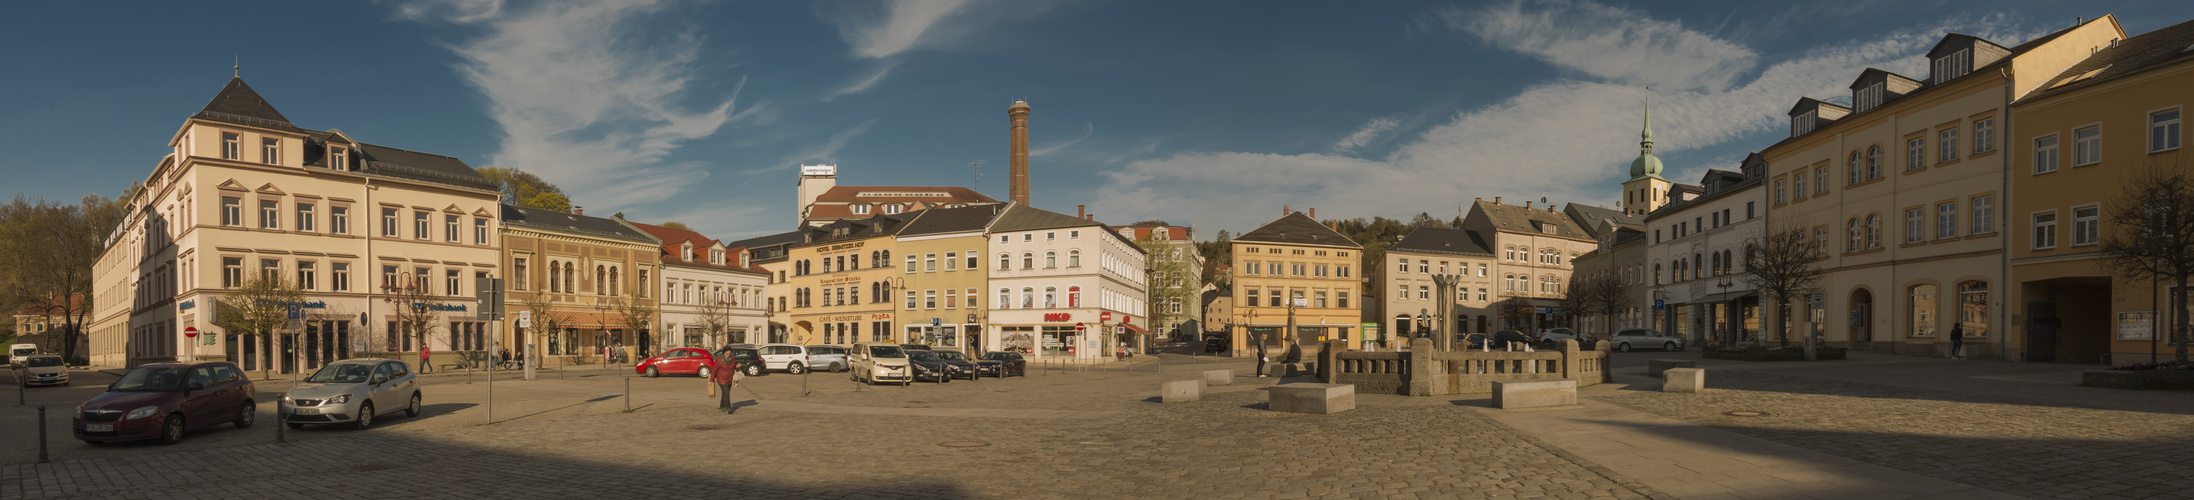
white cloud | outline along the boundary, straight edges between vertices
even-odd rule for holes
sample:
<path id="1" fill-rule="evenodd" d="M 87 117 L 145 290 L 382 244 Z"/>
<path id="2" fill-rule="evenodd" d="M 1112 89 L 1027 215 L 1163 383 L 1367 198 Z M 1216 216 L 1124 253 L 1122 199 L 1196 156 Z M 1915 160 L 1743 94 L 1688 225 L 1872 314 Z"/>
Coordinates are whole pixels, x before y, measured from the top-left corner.
<path id="1" fill-rule="evenodd" d="M 1028 154 L 1032 157 L 1041 157 L 1049 155 L 1079 143 L 1087 139 L 1093 135 L 1094 130 L 1094 126 L 1093 122 L 1085 122 L 1085 132 L 1082 136 L 1068 141 L 1034 149 Z"/>
<path id="2" fill-rule="evenodd" d="M 916 47 L 938 22 L 966 5 L 968 0 L 894 0 L 885 2 L 873 10 L 846 13 L 839 21 L 840 36 L 850 45 L 855 56 L 874 59 L 887 57 Z"/>
<path id="3" fill-rule="evenodd" d="M 880 66 L 873 72 L 867 76 L 835 91 L 820 100 L 829 101 L 839 96 L 861 93 L 873 87 L 880 82 L 897 66 L 898 62 L 888 62 Z"/>
<path id="4" fill-rule="evenodd" d="M 1645 13 L 1595 3 L 1566 0 L 1537 0 L 1527 3 L 1521 1 L 1492 5 L 1472 12 L 1453 7 L 1439 9 L 1428 15 L 1447 27 L 1475 35 L 1488 44 L 1533 56 L 1549 63 L 1610 80 L 1675 89 L 1723 90 L 1754 66 L 1758 56 L 1748 48 L 1684 28 L 1681 23 L 1650 19 Z"/>
<path id="5" fill-rule="evenodd" d="M 503 128 L 502 142 L 487 164 L 531 171 L 565 187 L 579 204 L 607 208 L 657 201 L 688 188 L 707 174 L 702 163 L 664 161 L 684 141 L 710 136 L 729 123 L 751 117 L 765 105 L 734 112 L 738 89 L 714 105 L 694 111 L 678 103 L 686 101 L 698 39 L 690 34 L 662 33 L 662 26 L 648 24 L 665 6 L 663 2 L 638 0 L 618 2 L 550 1 L 515 10 L 490 2 L 430 2 L 406 4 L 397 8 L 400 16 L 445 16 L 442 20 L 479 27 L 484 36 L 451 47 L 462 59 L 457 72 L 488 99 L 491 117 Z"/>
<path id="6" fill-rule="evenodd" d="M 779 165 L 767 167 L 772 170 L 780 168 L 790 168 L 793 164 L 801 162 L 816 162 L 827 163 L 835 161 L 837 152 L 849 144 L 852 139 L 865 133 L 877 120 L 870 119 L 852 128 L 834 134 L 821 145 L 787 156 Z"/>
<path id="7" fill-rule="evenodd" d="M 1534 85 L 1501 102 L 1463 112 L 1407 141 L 1386 158 L 1362 159 L 1330 154 L 1283 154 L 1193 151 L 1134 161 L 1108 174 L 1108 183 L 1098 189 L 1096 207 L 1123 220 L 1191 215 L 1198 226 L 1244 231 L 1275 218 L 1279 205 L 1324 208 L 1323 215 L 1335 218 L 1394 216 L 1470 202 L 1472 198 L 1549 199 L 1557 203 L 1609 204 L 1638 147 L 1639 115 L 1645 92 L 1624 77 L 1615 82 L 1560 80 Z M 1827 46 L 1766 67 L 1755 77 L 1720 90 L 1708 87 L 1653 91 L 1655 149 L 1663 153 L 1713 146 L 1782 129 L 1785 110 L 1801 96 L 1838 96 L 1858 72 L 1868 66 L 1907 72 L 1924 71 L 1923 52 L 1953 27 L 1968 33 L 2002 33 L 2001 18 L 1993 17 L 1867 36 L 1863 41 Z M 1670 55 L 1711 67 L 1709 53 L 1749 59 L 1751 53 L 1725 51 L 1713 43 L 1694 43 L 1697 52 Z M 1618 49 L 1633 42 L 1626 39 L 1594 37 L 1595 29 L 1565 28 L 1559 31 Z M 1714 165 L 1669 165 L 1671 175 Z M 1581 41 L 1552 39 L 1547 45 L 1572 47 Z M 1668 35 L 1688 39 L 1693 33 Z"/>
<path id="8" fill-rule="evenodd" d="M 1336 153 L 1348 153 L 1367 145 L 1381 135 L 1396 128 L 1399 124 L 1399 120 L 1393 116 L 1374 118 L 1361 126 L 1354 132 L 1336 143 L 1331 149 Z"/>

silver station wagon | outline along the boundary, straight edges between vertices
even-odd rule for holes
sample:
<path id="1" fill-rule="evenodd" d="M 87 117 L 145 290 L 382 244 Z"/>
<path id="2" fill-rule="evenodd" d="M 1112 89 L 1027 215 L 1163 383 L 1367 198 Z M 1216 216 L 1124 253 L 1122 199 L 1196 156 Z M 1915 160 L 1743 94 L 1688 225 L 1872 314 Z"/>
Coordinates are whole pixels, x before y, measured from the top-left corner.
<path id="1" fill-rule="evenodd" d="M 284 424 L 293 429 L 309 424 L 347 424 L 356 429 L 369 429 L 376 417 L 399 411 L 412 418 L 420 414 L 421 396 L 416 381 L 416 375 L 402 361 L 354 359 L 336 362 L 325 366 L 290 390 L 280 399 L 278 415 Z"/>

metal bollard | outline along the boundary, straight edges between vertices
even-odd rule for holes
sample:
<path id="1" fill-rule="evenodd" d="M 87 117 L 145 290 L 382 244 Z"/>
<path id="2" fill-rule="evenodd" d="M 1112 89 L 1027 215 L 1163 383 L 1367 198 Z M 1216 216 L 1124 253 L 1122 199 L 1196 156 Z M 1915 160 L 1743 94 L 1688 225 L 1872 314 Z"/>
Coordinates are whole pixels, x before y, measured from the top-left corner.
<path id="1" fill-rule="evenodd" d="M 286 417 L 281 412 L 281 405 L 278 401 L 276 414 L 277 420 L 276 425 L 274 426 L 276 434 L 276 442 L 279 444 L 286 443 L 286 434 L 284 429 L 287 427 Z"/>
<path id="2" fill-rule="evenodd" d="M 47 444 L 46 405 L 42 404 L 37 408 L 38 416 L 39 444 L 38 463 L 49 463 L 49 458 Z"/>
<path id="3" fill-rule="evenodd" d="M 629 412 L 631 410 L 630 397 L 630 383 L 631 377 L 628 376 L 624 378 L 625 384 L 625 395 L 624 393 L 625 410 Z"/>

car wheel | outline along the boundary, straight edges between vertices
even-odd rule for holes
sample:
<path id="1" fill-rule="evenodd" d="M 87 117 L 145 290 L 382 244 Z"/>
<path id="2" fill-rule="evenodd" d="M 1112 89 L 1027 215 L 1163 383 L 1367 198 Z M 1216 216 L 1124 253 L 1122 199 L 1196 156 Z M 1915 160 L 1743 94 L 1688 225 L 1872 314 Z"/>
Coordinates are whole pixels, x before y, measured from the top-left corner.
<path id="1" fill-rule="evenodd" d="M 233 423 L 237 429 L 249 429 L 255 422 L 256 406 L 252 401 L 246 400 L 240 407 L 239 413 Z"/>
<path id="2" fill-rule="evenodd" d="M 660 373 L 658 368 L 654 366 L 649 366 L 646 370 L 644 376 L 648 378 L 655 378 L 659 377 Z"/>
<path id="3" fill-rule="evenodd" d="M 181 415 L 171 414 L 164 422 L 158 442 L 164 445 L 170 445 L 175 444 L 181 441 L 184 433 L 184 419 Z"/>
<path id="4" fill-rule="evenodd" d="M 361 405 L 359 412 L 352 424 L 353 429 L 358 430 L 364 430 L 371 427 L 374 414 L 374 409 L 371 402 L 366 402 Z"/>
<path id="5" fill-rule="evenodd" d="M 1664 343 L 1664 350 L 1671 352 L 1678 351 L 1679 349 L 1676 344 L 1672 342 Z"/>
<path id="6" fill-rule="evenodd" d="M 1631 352 L 1632 349 L 1629 343 L 1625 342 L 1617 345 L 1616 350 L 1619 352 Z"/>
<path id="7" fill-rule="evenodd" d="M 797 362 L 788 364 L 786 370 L 788 374 L 797 375 L 805 373 L 805 367 Z"/>
<path id="8" fill-rule="evenodd" d="M 305 424 L 301 423 L 290 422 L 285 425 L 290 429 L 301 429 L 305 427 Z"/>
<path id="9" fill-rule="evenodd" d="M 408 405 L 405 411 L 406 417 L 417 417 L 421 411 L 421 393 L 415 392 L 410 398 Z"/>
<path id="10" fill-rule="evenodd" d="M 708 379 L 711 373 L 711 369 L 705 366 L 699 368 L 696 373 L 699 378 Z"/>
<path id="11" fill-rule="evenodd" d="M 757 364 L 749 364 L 743 370 L 747 376 L 760 376 L 763 370 L 761 366 Z"/>
<path id="12" fill-rule="evenodd" d="M 846 368 L 843 364 L 837 363 L 833 363 L 829 366 L 830 372 L 842 372 L 846 370 Z"/>

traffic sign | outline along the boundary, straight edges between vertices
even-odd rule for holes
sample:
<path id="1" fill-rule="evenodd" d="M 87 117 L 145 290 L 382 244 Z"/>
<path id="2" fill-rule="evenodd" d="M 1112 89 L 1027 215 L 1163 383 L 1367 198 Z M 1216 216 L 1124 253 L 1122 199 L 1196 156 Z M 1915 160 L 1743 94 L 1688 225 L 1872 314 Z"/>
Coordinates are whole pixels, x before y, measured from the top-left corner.
<path id="1" fill-rule="evenodd" d="M 1083 323 L 1077 323 L 1075 327 L 1078 332 L 1085 331 L 1087 326 Z"/>
<path id="2" fill-rule="evenodd" d="M 1108 311 L 1109 312 L 1102 312 L 1100 315 L 1100 322 L 1110 322 L 1112 314 Z"/>
<path id="3" fill-rule="evenodd" d="M 199 330 L 194 327 L 187 327 L 184 331 L 186 338 L 195 338 L 199 335 Z"/>
<path id="4" fill-rule="evenodd" d="M 522 328 L 531 328 L 532 311 L 521 311 L 519 315 L 518 326 Z"/>
<path id="5" fill-rule="evenodd" d="M 932 318 L 932 327 L 936 327 L 941 325 L 941 318 Z"/>

